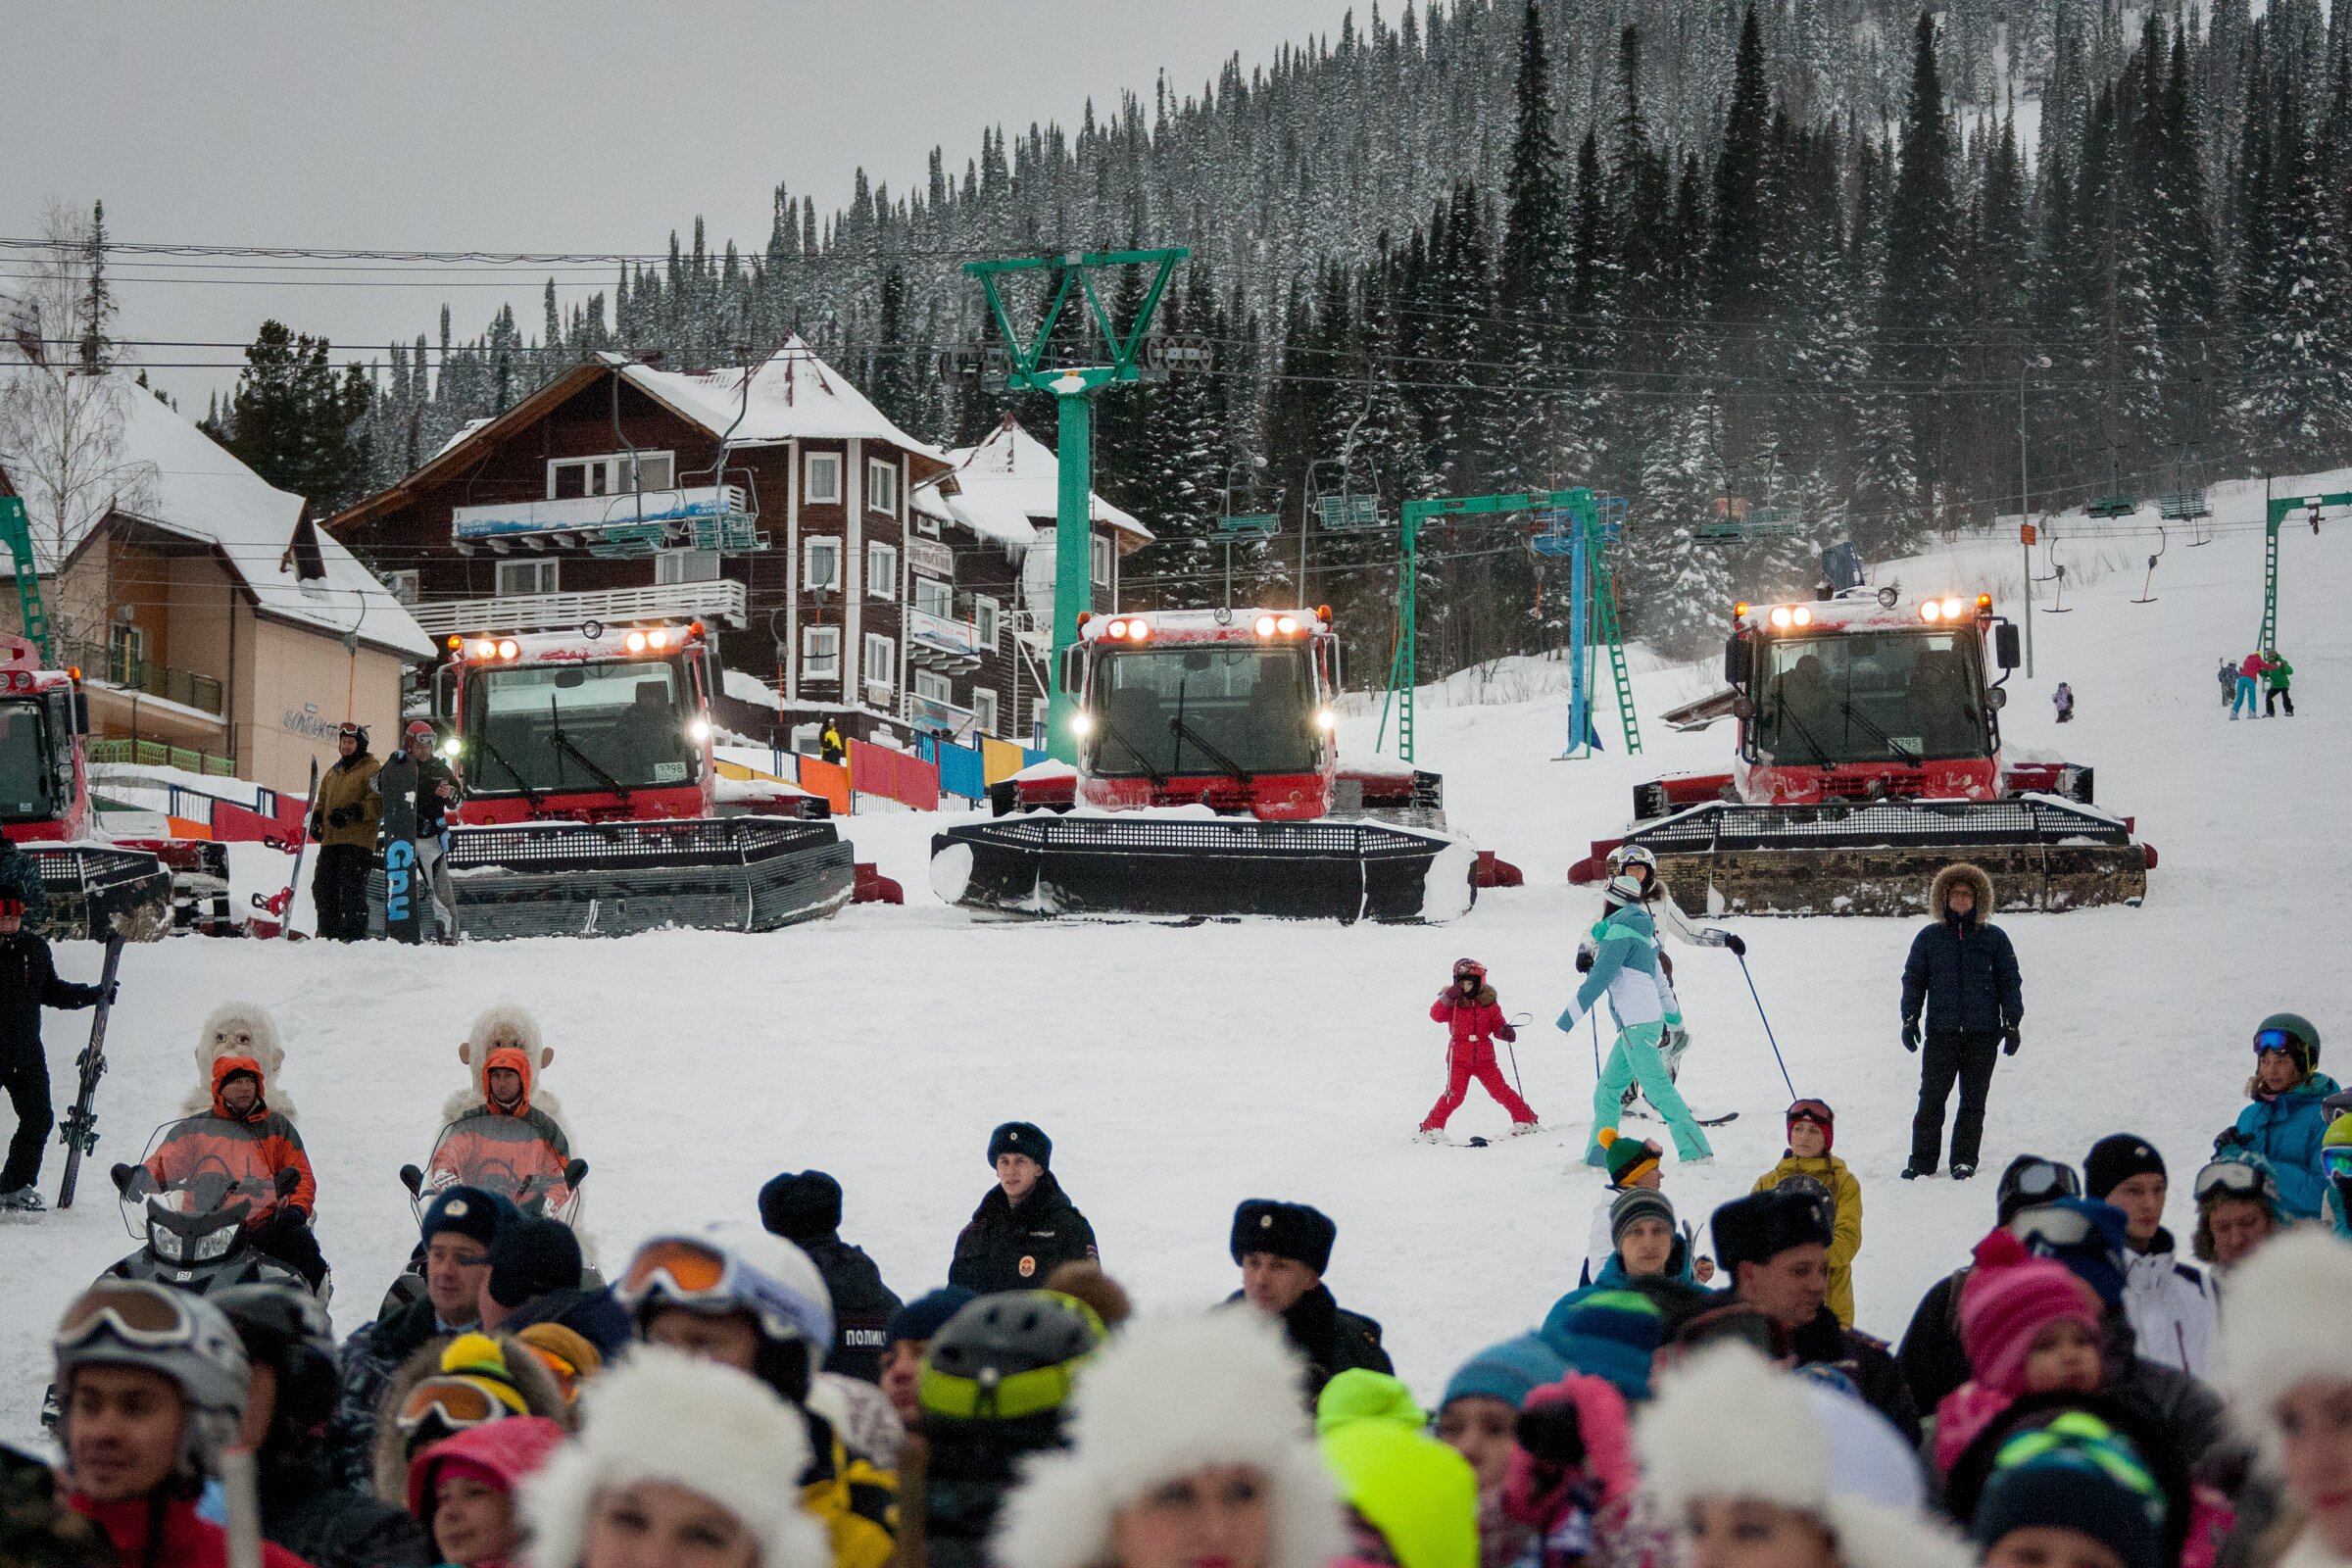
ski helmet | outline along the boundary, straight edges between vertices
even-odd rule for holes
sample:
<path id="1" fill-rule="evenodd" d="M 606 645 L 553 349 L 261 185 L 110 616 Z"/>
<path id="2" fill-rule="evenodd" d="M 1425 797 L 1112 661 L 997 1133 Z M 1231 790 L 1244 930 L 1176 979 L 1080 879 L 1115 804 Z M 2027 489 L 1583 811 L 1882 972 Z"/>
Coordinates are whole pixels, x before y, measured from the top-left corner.
<path id="1" fill-rule="evenodd" d="M 1612 874 L 1624 873 L 1637 865 L 1646 868 L 1653 882 L 1657 877 L 1658 864 L 1654 852 L 1640 844 L 1621 844 L 1609 854 L 1605 862 Z"/>
<path id="2" fill-rule="evenodd" d="M 337 739 L 349 738 L 357 740 L 364 751 L 367 747 L 369 739 L 367 726 L 355 720 L 346 720 L 338 728 Z"/>
<path id="3" fill-rule="evenodd" d="M 1480 961 L 1470 957 L 1464 957 L 1456 960 L 1452 968 L 1452 977 L 1456 983 L 1467 977 L 1474 977 L 1483 983 L 1487 977 L 1487 969 Z"/>
<path id="4" fill-rule="evenodd" d="M 108 1280 L 83 1293 L 68 1307 L 53 1338 L 55 1373 L 64 1402 L 60 1437 L 70 1435 L 73 1377 L 80 1368 L 93 1365 L 132 1366 L 164 1376 L 179 1388 L 186 1407 L 181 1464 L 191 1474 L 213 1474 L 220 1448 L 235 1441 L 247 1395 L 249 1361 L 236 1333 L 220 1309 L 203 1298 L 146 1281 Z"/>
<path id="5" fill-rule="evenodd" d="M 2352 1114 L 2337 1115 L 2328 1125 L 2321 1144 L 2320 1160 L 2323 1170 L 2340 1193 L 2347 1187 L 2352 1187 Z"/>
<path id="6" fill-rule="evenodd" d="M 786 1397 L 799 1403 L 834 1341 L 834 1318 L 829 1291 L 813 1263 L 798 1246 L 756 1225 L 720 1220 L 698 1233 L 658 1235 L 639 1247 L 615 1292 L 641 1333 L 653 1312 L 666 1305 L 714 1314 L 743 1311 L 754 1319 L 762 1335 L 757 1373 Z"/>
<path id="7" fill-rule="evenodd" d="M 934 1416 L 957 1420 L 1015 1420 L 1058 1409 L 1067 1399 L 1078 1367 L 1107 1337 L 1095 1311 L 1074 1298 L 1050 1291 L 1018 1291 L 990 1295 L 966 1303 L 927 1346 L 917 1395 L 927 1419 Z"/>
<path id="8" fill-rule="evenodd" d="M 2058 1199 L 2081 1197 L 2081 1179 L 2071 1165 L 2037 1155 L 2020 1154 L 2004 1169 L 1996 1188 L 1996 1212 L 1999 1223 L 2005 1226 L 2021 1209 L 2053 1201 Z"/>
<path id="9" fill-rule="evenodd" d="M 323 1426 L 332 1414 L 340 1391 L 331 1326 L 325 1309 L 312 1293 L 282 1283 L 255 1283 L 230 1287 L 210 1296 L 237 1335 L 251 1363 L 270 1367 L 277 1381 L 276 1409 L 273 1423 L 292 1433 L 307 1434 Z"/>
<path id="10" fill-rule="evenodd" d="M 1610 904 L 1621 905 L 1640 904 L 1644 898 L 1644 887 L 1628 872 L 1620 871 L 1609 880 L 1604 889 L 1604 900 Z"/>
<path id="11" fill-rule="evenodd" d="M 2265 1017 L 2255 1031 L 2254 1042 L 2257 1052 L 2269 1049 L 2285 1049 L 2296 1057 L 2306 1074 L 2316 1070 L 2321 1056 L 2321 1038 L 2315 1026 L 2302 1015 L 2281 1011 Z"/>

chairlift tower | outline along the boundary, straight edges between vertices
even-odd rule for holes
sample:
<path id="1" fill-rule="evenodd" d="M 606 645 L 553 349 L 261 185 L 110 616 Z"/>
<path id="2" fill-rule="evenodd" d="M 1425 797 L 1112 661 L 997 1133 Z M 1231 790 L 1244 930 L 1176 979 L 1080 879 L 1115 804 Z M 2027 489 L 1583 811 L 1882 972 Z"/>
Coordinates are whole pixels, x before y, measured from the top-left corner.
<path id="1" fill-rule="evenodd" d="M 1103 387 L 1143 379 L 1141 359 L 1149 324 L 1176 263 L 1190 256 L 1188 247 L 1096 253 L 1073 252 L 967 263 L 963 270 L 979 280 L 1011 361 L 1006 389 L 1048 392 L 1056 398 L 1058 468 L 1053 655 L 1048 662 L 1049 704 L 1047 751 L 1058 760 L 1075 762 L 1077 741 L 1068 724 L 1073 696 L 1063 688 L 1060 654 L 1078 640 L 1078 615 L 1091 602 L 1091 409 L 1093 396 Z M 1082 296 L 1086 312 L 1108 354 L 1109 365 L 1051 368 L 1043 362 L 1054 328 L 1074 293 Z M 1132 266 L 1151 268 L 1153 274 L 1133 320 L 1122 334 L 1094 281 L 1096 271 Z M 1029 272 L 1046 273 L 1050 296 L 1034 333 L 1025 336 L 1012 321 L 997 285 L 1002 276 Z"/>
<path id="2" fill-rule="evenodd" d="M 2352 507 L 2352 491 L 2307 495 L 2271 497 L 2267 503 L 2265 557 L 2266 578 L 2265 600 L 2256 651 L 2267 653 L 2276 649 L 2279 567 L 2279 526 L 2286 516 L 2299 510 L 2307 510 L 2314 533 L 2318 532 L 2322 509 Z"/>

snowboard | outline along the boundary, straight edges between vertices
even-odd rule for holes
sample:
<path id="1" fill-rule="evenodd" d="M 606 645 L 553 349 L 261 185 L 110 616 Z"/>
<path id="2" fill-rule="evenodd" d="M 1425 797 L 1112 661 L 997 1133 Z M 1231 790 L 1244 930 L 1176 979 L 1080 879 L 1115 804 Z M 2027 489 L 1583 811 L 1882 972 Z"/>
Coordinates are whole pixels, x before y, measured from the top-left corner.
<path id="1" fill-rule="evenodd" d="M 375 780 L 383 802 L 381 832 L 384 896 L 383 921 L 386 935 L 411 945 L 421 944 L 424 935 L 423 903 L 427 895 L 416 854 L 419 771 L 414 759 L 404 751 L 391 755 L 380 767 Z"/>

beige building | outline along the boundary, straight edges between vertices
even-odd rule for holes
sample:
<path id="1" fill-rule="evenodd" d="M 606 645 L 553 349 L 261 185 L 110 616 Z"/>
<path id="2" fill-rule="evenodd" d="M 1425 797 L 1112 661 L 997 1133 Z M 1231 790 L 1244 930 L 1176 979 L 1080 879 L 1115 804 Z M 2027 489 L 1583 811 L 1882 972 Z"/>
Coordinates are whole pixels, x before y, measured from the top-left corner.
<path id="1" fill-rule="evenodd" d="M 205 766 L 282 790 L 304 789 L 311 760 L 333 760 L 336 729 L 349 716 L 368 725 L 379 755 L 397 744 L 404 663 L 430 660 L 435 650 L 404 606 L 344 548 L 311 523 L 301 498 L 273 488 L 174 412 L 139 388 L 124 401 L 121 460 L 131 478 L 111 509 L 68 547 L 61 571 L 46 585 L 56 657 L 81 669 L 90 701 L 93 757 L 155 756 L 155 742 L 200 756 Z"/>

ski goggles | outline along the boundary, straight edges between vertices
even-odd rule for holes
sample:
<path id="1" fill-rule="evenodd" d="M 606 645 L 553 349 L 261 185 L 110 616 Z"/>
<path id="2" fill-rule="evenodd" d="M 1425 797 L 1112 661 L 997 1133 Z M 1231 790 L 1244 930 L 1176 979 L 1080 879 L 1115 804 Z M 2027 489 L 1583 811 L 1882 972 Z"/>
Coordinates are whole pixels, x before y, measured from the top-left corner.
<path id="1" fill-rule="evenodd" d="M 429 1422 L 437 1422 L 450 1434 L 505 1418 L 509 1414 L 523 1413 L 481 1381 L 460 1376 L 436 1376 L 419 1381 L 405 1397 L 394 1419 L 397 1430 L 405 1437 L 412 1436 Z"/>
<path id="2" fill-rule="evenodd" d="M 1834 1128 L 1835 1116 L 1831 1108 L 1823 1102 L 1811 1099 L 1795 1101 L 1785 1113 L 1785 1120 L 1793 1122 L 1799 1120 L 1809 1121 L 1825 1129 Z"/>
<path id="3" fill-rule="evenodd" d="M 2277 1028 L 2259 1030 L 2254 1039 L 2254 1051 L 2257 1055 L 2273 1053 L 2292 1052 L 2299 1049 L 2299 1041 L 2285 1030 Z"/>
<path id="4" fill-rule="evenodd" d="M 141 1348 L 170 1348 L 195 1344 L 199 1326 L 178 1293 L 154 1285 L 138 1282 L 122 1282 L 93 1287 L 71 1303 L 55 1334 L 53 1344 L 59 1349 L 74 1348 L 104 1334 Z"/>
<path id="5" fill-rule="evenodd" d="M 658 1293 L 664 1298 L 682 1303 L 735 1301 L 736 1261 L 727 1251 L 697 1239 L 678 1237 L 651 1239 L 638 1250 L 615 1293 L 626 1303 L 633 1306 Z"/>
<path id="6" fill-rule="evenodd" d="M 2337 1146 L 2322 1149 L 2322 1165 L 2327 1174 L 2332 1179 L 2340 1181 L 2352 1181 L 2352 1146 Z"/>
<path id="7" fill-rule="evenodd" d="M 2193 1186 L 2194 1200 L 2201 1203 L 2216 1196 L 2269 1200 L 2275 1196 L 2275 1181 L 2269 1173 L 2244 1160 L 2228 1159 L 2209 1162 L 2196 1175 Z"/>
<path id="8" fill-rule="evenodd" d="M 1994 1458 L 1994 1473 L 2053 1456 L 2082 1467 L 2095 1469 L 2134 1495 L 2150 1523 L 2161 1525 L 2169 1506 L 2164 1488 L 2125 1437 L 2101 1419 L 2082 1410 L 2065 1412 L 2045 1426 L 2014 1435 L 2001 1445 Z"/>
<path id="9" fill-rule="evenodd" d="M 917 1396 L 922 1410 L 955 1419 L 1013 1420 L 1056 1409 L 1068 1399 L 1080 1362 L 1071 1361 L 1020 1371 L 992 1381 L 944 1373 L 925 1363 L 920 1373 Z"/>
<path id="10" fill-rule="evenodd" d="M 2071 1166 L 2047 1159 L 2037 1159 L 2020 1167 L 2009 1182 L 2009 1190 L 2019 1198 L 2045 1202 L 2055 1199 L 2079 1197 L 2082 1190 L 2079 1176 Z"/>

